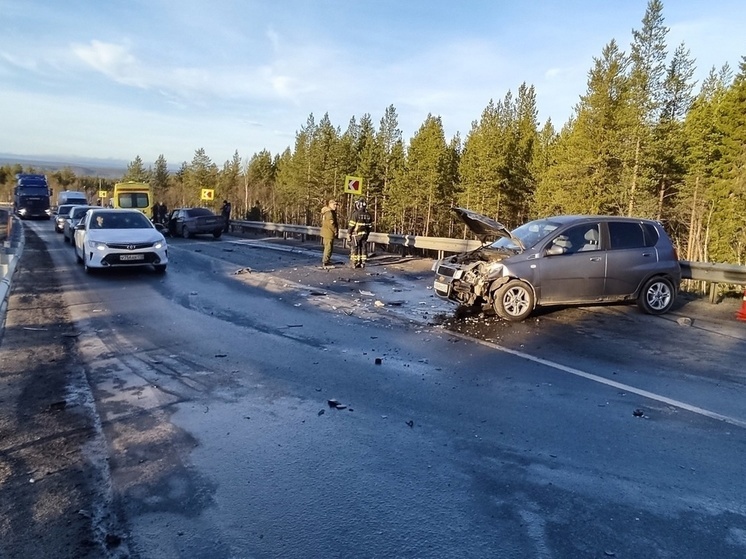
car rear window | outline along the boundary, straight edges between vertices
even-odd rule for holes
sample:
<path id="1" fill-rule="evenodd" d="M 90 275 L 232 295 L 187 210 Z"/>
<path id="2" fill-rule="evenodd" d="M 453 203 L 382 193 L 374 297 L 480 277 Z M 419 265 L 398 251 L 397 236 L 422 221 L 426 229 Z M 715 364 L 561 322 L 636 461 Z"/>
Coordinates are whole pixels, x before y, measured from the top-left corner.
<path id="1" fill-rule="evenodd" d="M 658 234 L 653 225 L 630 222 L 616 222 L 612 221 L 608 223 L 610 238 L 610 248 L 614 250 L 636 248 L 651 247 L 655 245 L 658 239 Z"/>
<path id="2" fill-rule="evenodd" d="M 209 209 L 203 208 L 193 208 L 185 211 L 188 217 L 211 216 L 215 215 Z"/>

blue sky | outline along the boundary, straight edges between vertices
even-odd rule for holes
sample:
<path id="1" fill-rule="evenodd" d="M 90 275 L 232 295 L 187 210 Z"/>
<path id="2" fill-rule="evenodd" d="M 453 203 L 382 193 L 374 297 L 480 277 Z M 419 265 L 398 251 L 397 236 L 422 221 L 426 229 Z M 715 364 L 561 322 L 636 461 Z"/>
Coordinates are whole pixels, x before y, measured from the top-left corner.
<path id="1" fill-rule="evenodd" d="M 540 122 L 550 117 L 558 129 L 566 121 L 586 87 L 587 72 L 611 38 L 628 51 L 633 29 L 640 29 L 647 0 L 540 0 L 520 2 L 499 0 L 213 0 L 206 2 L 187 0 L 0 0 L 0 153 L 37 156 L 108 158 L 130 161 L 138 155 L 148 164 L 162 154 L 171 166 L 191 160 L 199 147 L 219 166 L 236 152 L 244 159 L 265 148 L 274 154 L 293 146 L 295 134 L 313 112 L 317 122 L 327 111 L 333 124 L 345 130 L 351 117 L 369 113 L 377 126 L 387 106 L 395 105 L 404 139 L 408 141 L 430 113 L 441 116 L 448 139 L 460 131 L 463 139 L 490 99 L 501 99 L 524 82 L 536 88 Z M 746 50 L 746 11 L 741 0 L 663 0 L 670 53 L 683 41 L 697 64 L 696 78 L 701 82 L 711 68 L 728 63 L 735 71 Z"/>

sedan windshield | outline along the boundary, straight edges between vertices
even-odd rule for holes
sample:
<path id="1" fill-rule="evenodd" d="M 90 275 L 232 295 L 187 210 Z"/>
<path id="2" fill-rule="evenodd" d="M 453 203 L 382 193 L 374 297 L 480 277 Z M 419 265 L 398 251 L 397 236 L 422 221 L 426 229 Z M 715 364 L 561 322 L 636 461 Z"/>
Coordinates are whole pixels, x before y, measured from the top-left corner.
<path id="1" fill-rule="evenodd" d="M 115 211 L 106 213 L 98 212 L 91 218 L 91 229 L 144 229 L 153 228 L 151 223 L 141 212 L 119 212 Z"/>
<path id="2" fill-rule="evenodd" d="M 545 219 L 525 223 L 511 232 L 512 236 L 521 241 L 524 249 L 528 249 L 532 247 L 560 226 L 557 224 Z M 512 250 L 521 250 L 511 238 L 503 237 L 489 245 L 494 248 L 504 248 Z"/>

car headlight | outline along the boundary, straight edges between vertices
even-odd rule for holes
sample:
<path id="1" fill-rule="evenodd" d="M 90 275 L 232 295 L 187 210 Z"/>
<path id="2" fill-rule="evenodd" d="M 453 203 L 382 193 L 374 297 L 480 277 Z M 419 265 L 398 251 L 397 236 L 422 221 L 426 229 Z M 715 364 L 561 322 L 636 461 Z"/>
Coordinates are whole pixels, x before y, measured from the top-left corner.
<path id="1" fill-rule="evenodd" d="M 461 279 L 464 273 L 464 271 L 462 270 L 456 270 L 452 276 L 454 280 L 456 280 Z"/>
<path id="2" fill-rule="evenodd" d="M 91 240 L 88 241 L 88 246 L 91 248 L 99 250 L 105 250 L 107 249 L 107 245 L 105 243 L 97 241 Z"/>
<path id="3" fill-rule="evenodd" d="M 158 249 L 160 249 L 164 247 L 165 245 L 165 241 L 158 241 L 153 244 L 153 248 Z"/>

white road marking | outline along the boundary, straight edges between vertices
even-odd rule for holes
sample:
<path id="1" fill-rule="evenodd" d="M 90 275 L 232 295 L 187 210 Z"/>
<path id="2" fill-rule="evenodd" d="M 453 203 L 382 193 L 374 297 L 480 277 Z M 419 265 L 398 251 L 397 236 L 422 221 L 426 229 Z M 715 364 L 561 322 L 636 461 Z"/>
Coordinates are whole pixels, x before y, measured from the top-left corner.
<path id="1" fill-rule="evenodd" d="M 602 384 L 612 387 L 697 414 L 742 428 L 746 428 L 746 421 L 715 412 L 658 394 L 615 381 L 571 367 L 515 350 L 490 342 L 469 337 L 449 331 L 449 335 L 456 335 L 464 339 L 476 342 L 484 346 L 506 353 L 552 368 Z"/>

